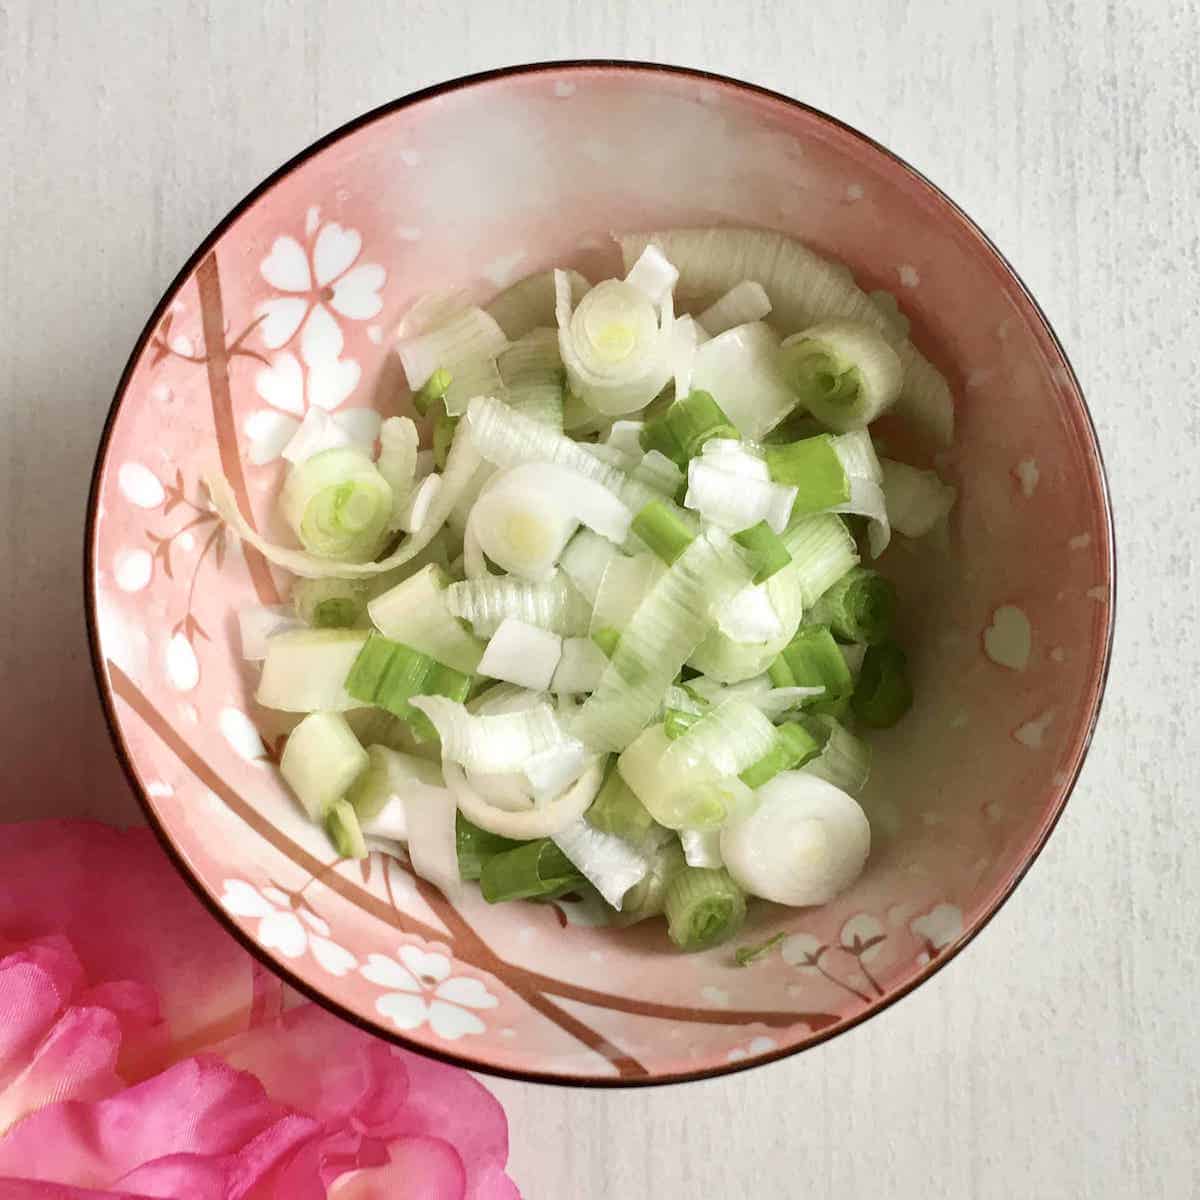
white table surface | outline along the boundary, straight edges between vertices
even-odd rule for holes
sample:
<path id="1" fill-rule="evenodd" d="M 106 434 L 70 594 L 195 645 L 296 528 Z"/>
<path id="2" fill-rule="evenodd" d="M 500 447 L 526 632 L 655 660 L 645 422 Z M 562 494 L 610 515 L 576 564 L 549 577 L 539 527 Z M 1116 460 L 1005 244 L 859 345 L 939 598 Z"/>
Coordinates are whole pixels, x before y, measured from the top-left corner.
<path id="1" fill-rule="evenodd" d="M 1195 700 L 1200 673 L 1200 570 L 1188 541 L 1200 531 L 1200 444 L 1197 196 L 1200 191 L 1200 11 L 1194 0 L 885 0 L 693 2 L 682 0 L 266 0 L 0 0 L 0 741 L 4 814 L 92 813 L 136 822 L 97 710 L 83 632 L 80 567 L 85 496 L 98 435 L 122 364 L 152 305 L 195 245 L 234 202 L 285 158 L 360 111 L 445 77 L 507 63 L 556 57 L 619 56 L 701 65 L 794 94 L 875 135 L 941 184 L 997 240 L 1047 310 L 1083 380 L 1107 456 L 1118 526 L 1121 591 L 1114 670 L 1096 743 L 1076 794 L 1040 862 L 984 935 L 932 982 L 866 1026 L 796 1059 L 726 1080 L 639 1092 L 585 1092 L 494 1082 L 511 1118 L 513 1174 L 530 1198 L 689 1197 L 1200 1197 L 1200 1034 L 1196 1026 L 1200 916 Z"/>

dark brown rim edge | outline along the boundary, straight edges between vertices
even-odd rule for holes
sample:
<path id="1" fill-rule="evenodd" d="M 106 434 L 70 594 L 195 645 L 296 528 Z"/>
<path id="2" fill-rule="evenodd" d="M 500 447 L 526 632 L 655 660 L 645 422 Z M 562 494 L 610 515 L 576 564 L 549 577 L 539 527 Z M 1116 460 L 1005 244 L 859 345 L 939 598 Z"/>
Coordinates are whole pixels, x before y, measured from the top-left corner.
<path id="1" fill-rule="evenodd" d="M 1003 907 L 1045 847 L 1077 783 L 1095 732 L 1110 671 L 1116 614 L 1117 576 L 1115 533 L 1107 471 L 1094 422 L 1069 357 L 1042 309 L 1012 264 L 964 210 L 917 169 L 868 135 L 815 107 L 771 89 L 702 69 L 633 60 L 574 59 L 514 65 L 454 78 L 382 104 L 327 133 L 293 156 L 244 196 L 209 233 L 172 279 L 140 334 L 122 372 L 102 430 L 89 491 L 84 544 L 85 615 L 92 665 L 106 723 L 117 757 L 148 822 L 171 861 L 203 904 L 249 954 L 303 995 L 364 1032 L 449 1065 L 520 1082 L 603 1089 L 649 1087 L 719 1078 L 775 1062 L 811 1049 L 859 1025 L 904 998 L 960 954 Z M 1015 282 L 1068 371 L 1096 465 L 1105 528 L 1109 575 L 1106 622 L 1099 673 L 1095 674 L 1092 707 L 1071 773 L 1026 859 L 964 935 L 903 984 L 863 1010 L 800 1043 L 732 1064 L 641 1079 L 597 1078 L 507 1068 L 427 1046 L 373 1024 L 312 987 L 258 945 L 218 905 L 192 871 L 158 819 L 141 786 L 120 727 L 100 645 L 95 603 L 94 554 L 100 482 L 121 400 L 145 348 L 173 296 L 232 225 L 257 200 L 303 163 L 344 137 L 384 117 L 435 97 L 507 77 L 551 71 L 599 69 L 660 73 L 707 81 L 760 96 L 812 115 L 884 155 L 950 208 Z"/>

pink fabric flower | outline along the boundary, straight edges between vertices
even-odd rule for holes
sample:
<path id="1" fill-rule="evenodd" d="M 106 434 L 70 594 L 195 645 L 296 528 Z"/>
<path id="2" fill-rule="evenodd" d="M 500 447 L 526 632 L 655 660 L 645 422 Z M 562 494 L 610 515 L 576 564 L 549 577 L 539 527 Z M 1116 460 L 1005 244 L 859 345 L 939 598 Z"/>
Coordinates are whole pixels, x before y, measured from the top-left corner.
<path id="1" fill-rule="evenodd" d="M 507 1126 L 501 1107 L 472 1076 L 374 1040 L 285 990 L 243 953 L 190 895 L 144 829 L 124 832 L 79 821 L 4 827 L 0 843 L 0 1200 L 84 1200 L 93 1196 L 185 1197 L 189 1200 L 368 1200 L 408 1196 L 428 1200 L 514 1200 L 519 1194 L 506 1174 Z"/>

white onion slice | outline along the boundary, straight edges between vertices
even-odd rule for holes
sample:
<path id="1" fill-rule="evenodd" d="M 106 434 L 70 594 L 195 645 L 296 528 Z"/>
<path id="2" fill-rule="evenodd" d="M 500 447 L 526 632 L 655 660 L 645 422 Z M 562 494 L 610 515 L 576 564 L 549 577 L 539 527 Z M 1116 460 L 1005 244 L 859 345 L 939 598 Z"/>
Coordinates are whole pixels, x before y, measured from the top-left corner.
<path id="1" fill-rule="evenodd" d="M 562 654 L 562 639 L 553 633 L 509 616 L 503 620 L 489 641 L 477 668 L 478 674 L 505 681 L 537 691 L 548 690 Z"/>

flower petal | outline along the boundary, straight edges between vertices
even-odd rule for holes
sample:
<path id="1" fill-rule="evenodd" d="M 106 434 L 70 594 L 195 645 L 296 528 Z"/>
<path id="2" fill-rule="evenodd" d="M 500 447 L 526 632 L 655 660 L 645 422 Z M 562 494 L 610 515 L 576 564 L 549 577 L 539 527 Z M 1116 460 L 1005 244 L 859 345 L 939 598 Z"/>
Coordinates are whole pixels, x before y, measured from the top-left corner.
<path id="1" fill-rule="evenodd" d="M 447 1040 L 457 1040 L 460 1036 L 485 1033 L 486 1026 L 477 1016 L 465 1009 L 436 999 L 429 1005 L 429 1022 L 434 1033 Z"/>
<path id="2" fill-rule="evenodd" d="M 293 337 L 303 321 L 309 307 L 309 301 L 306 297 L 286 296 L 273 298 L 262 302 L 257 306 L 256 312 L 265 318 L 259 326 L 265 345 L 271 349 L 279 349 Z"/>
<path id="3" fill-rule="evenodd" d="M 381 416 L 376 410 L 368 408 L 350 408 L 337 413 L 333 418 L 342 429 L 356 441 L 372 448 L 378 437 L 381 424 Z"/>
<path id="4" fill-rule="evenodd" d="M 419 979 L 428 978 L 440 983 L 450 974 L 450 962 L 446 956 L 436 952 L 426 952 L 413 945 L 406 945 L 398 951 L 399 960 Z"/>
<path id="5" fill-rule="evenodd" d="M 429 1015 L 429 1009 L 424 999 L 419 995 L 395 993 L 387 993 L 378 998 L 376 1008 L 379 1013 L 389 1019 L 399 1030 L 414 1030 L 424 1024 Z"/>
<path id="6" fill-rule="evenodd" d="M 816 970 L 810 963 L 810 957 L 821 949 L 822 943 L 819 939 L 810 934 L 801 932 L 792 935 L 785 939 L 781 946 L 781 956 L 785 962 L 802 970 Z"/>
<path id="7" fill-rule="evenodd" d="M 416 978 L 410 972 L 388 957 L 380 954 L 371 954 L 368 958 L 367 964 L 360 969 L 360 974 L 369 981 L 385 987 L 418 994 L 422 989 Z"/>
<path id="8" fill-rule="evenodd" d="M 256 889 L 241 879 L 224 880 L 222 895 L 220 899 L 221 904 L 231 915 L 252 918 L 264 918 L 274 911 L 272 906 Z"/>
<path id="9" fill-rule="evenodd" d="M 319 362 L 309 367 L 309 398 L 311 403 L 327 411 L 335 409 L 341 405 L 355 389 L 361 376 L 361 369 L 354 359 L 343 359 L 335 361 Z"/>
<path id="10" fill-rule="evenodd" d="M 323 937 L 328 937 L 330 933 L 330 928 L 327 922 L 317 914 L 308 908 L 299 908 L 298 913 L 300 919 L 319 935 Z"/>
<path id="11" fill-rule="evenodd" d="M 332 222 L 322 227 L 318 233 L 313 250 L 313 262 L 318 286 L 324 287 L 346 271 L 356 259 L 361 249 L 362 240 L 358 232 Z"/>
<path id="12" fill-rule="evenodd" d="M 310 947 L 314 957 L 325 970 L 337 977 L 344 976 L 358 965 L 357 960 L 352 954 L 329 939 L 319 936 L 315 936 L 310 939 Z"/>
<path id="13" fill-rule="evenodd" d="M 344 348 L 344 339 L 338 322 L 324 305 L 316 304 L 305 322 L 301 338 L 301 356 L 307 366 L 336 361 Z"/>
<path id="14" fill-rule="evenodd" d="M 294 418 L 269 409 L 259 409 L 249 415 L 243 425 L 243 431 L 249 443 L 247 456 L 253 465 L 264 465 L 279 458 L 283 450 L 299 427 L 299 422 Z"/>
<path id="15" fill-rule="evenodd" d="M 379 264 L 364 264 L 349 272 L 335 283 L 330 303 L 334 310 L 347 318 L 365 320 L 377 315 L 384 306 L 379 293 L 386 279 L 386 271 Z"/>
<path id="16" fill-rule="evenodd" d="M 285 235 L 277 237 L 268 256 L 260 262 L 260 274 L 273 287 L 285 292 L 308 292 L 312 286 L 309 264 L 304 250 L 294 238 Z"/>
<path id="17" fill-rule="evenodd" d="M 275 356 L 270 366 L 260 369 L 255 376 L 255 390 L 262 399 L 276 409 L 300 417 L 304 412 L 304 381 L 302 368 L 296 356 L 289 351 Z"/>
<path id="18" fill-rule="evenodd" d="M 486 988 L 480 980 L 465 976 L 460 976 L 447 979 L 436 988 L 435 995 L 440 999 L 469 1008 L 484 1009 L 496 1007 L 499 1002 Z"/>
<path id="19" fill-rule="evenodd" d="M 360 1170 L 341 1176 L 330 1191 L 330 1200 L 463 1200 L 467 1197 L 493 1194 L 467 1190 L 467 1175 L 462 1157 L 452 1144 L 438 1136 L 405 1136 L 388 1145 L 389 1162 L 381 1166 Z"/>
<path id="20" fill-rule="evenodd" d="M 275 948 L 284 958 L 295 958 L 304 954 L 308 940 L 304 927 L 294 913 L 273 911 L 261 921 L 258 932 L 258 942 L 265 948 Z"/>

